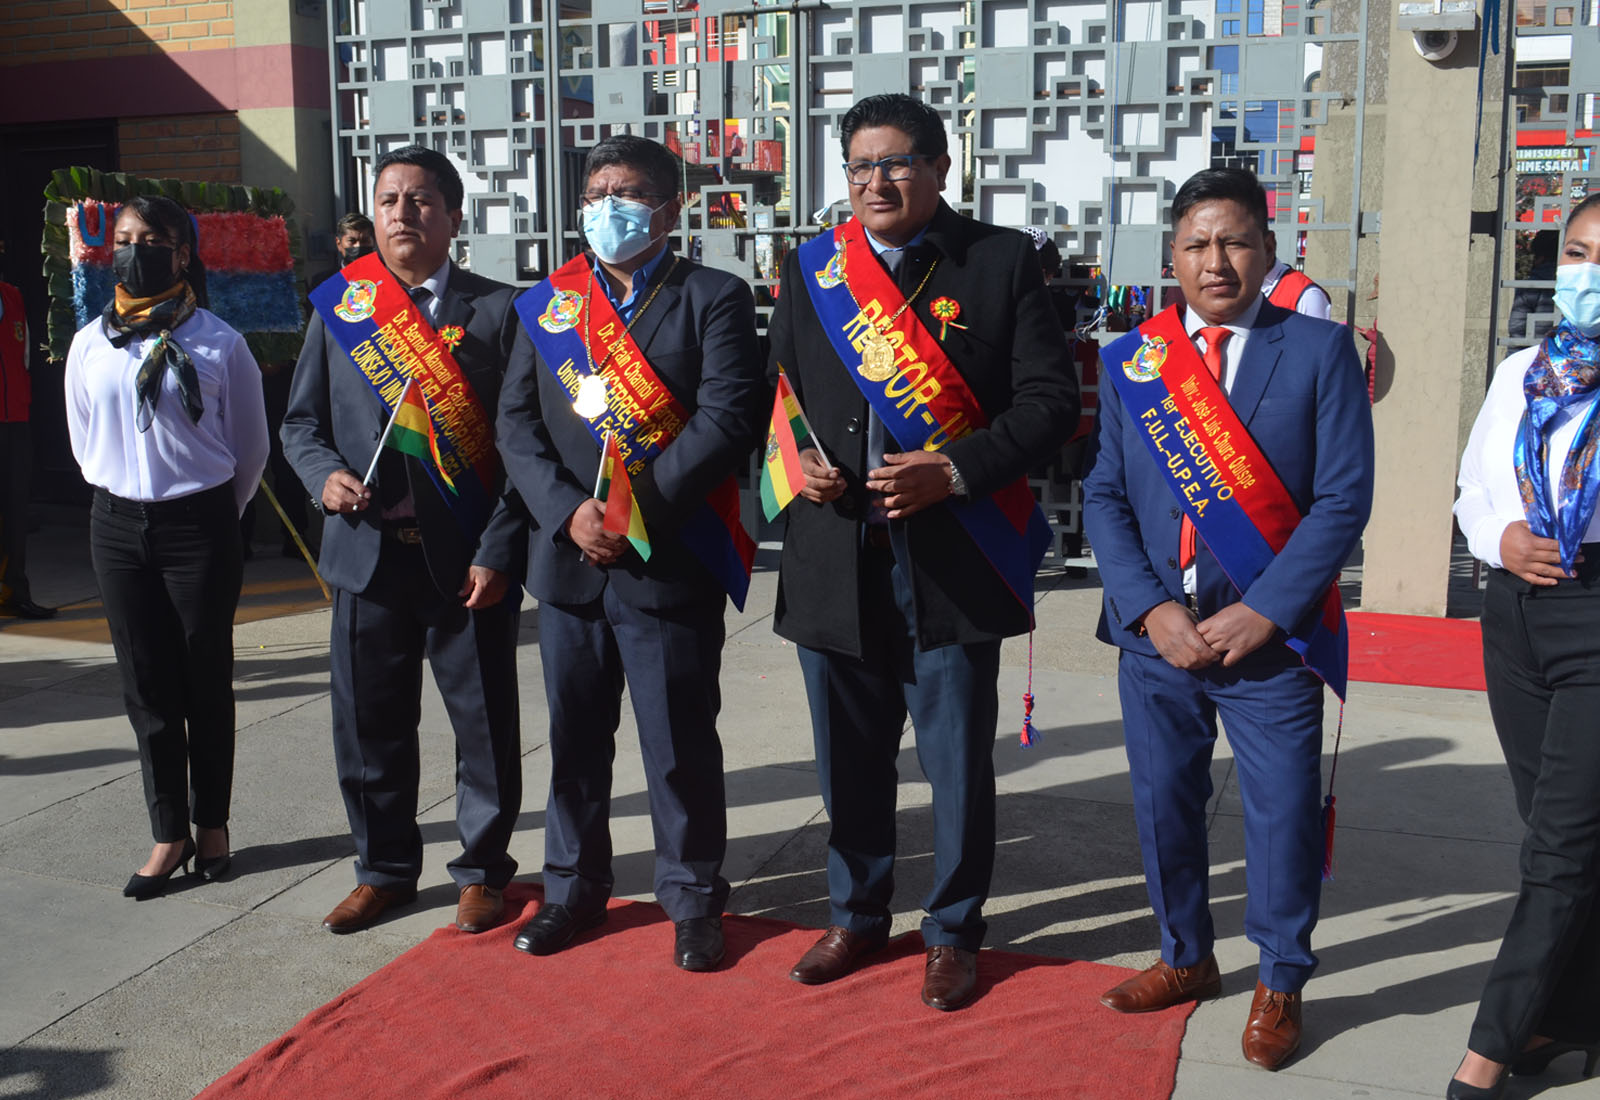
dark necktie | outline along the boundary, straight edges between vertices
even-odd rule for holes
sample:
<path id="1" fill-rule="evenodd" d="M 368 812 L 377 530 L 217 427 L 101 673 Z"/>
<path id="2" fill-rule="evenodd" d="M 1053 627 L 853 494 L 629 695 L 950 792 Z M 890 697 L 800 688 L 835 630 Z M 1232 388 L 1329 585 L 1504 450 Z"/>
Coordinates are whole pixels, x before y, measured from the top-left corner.
<path id="1" fill-rule="evenodd" d="M 881 468 L 884 464 L 884 457 L 889 441 L 885 424 L 869 404 L 868 431 L 868 453 L 867 470 Z M 903 248 L 881 252 L 880 257 L 897 285 L 905 254 Z"/>
<path id="2" fill-rule="evenodd" d="M 1208 345 L 1202 359 L 1212 377 L 1221 383 L 1224 360 L 1223 345 L 1232 334 L 1230 329 L 1218 326 L 1207 326 L 1198 331 Z M 1186 514 L 1180 526 L 1180 568 L 1186 569 L 1195 560 L 1197 545 L 1196 529 Z"/>

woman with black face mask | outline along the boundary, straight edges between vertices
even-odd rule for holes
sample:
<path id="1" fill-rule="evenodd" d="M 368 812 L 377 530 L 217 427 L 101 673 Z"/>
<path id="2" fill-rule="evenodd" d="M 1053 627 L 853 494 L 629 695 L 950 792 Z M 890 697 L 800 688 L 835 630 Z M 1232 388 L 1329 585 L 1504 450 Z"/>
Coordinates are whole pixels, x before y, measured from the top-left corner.
<path id="1" fill-rule="evenodd" d="M 140 900 L 162 894 L 180 865 L 210 882 L 226 871 L 230 858 L 227 828 L 234 756 L 233 618 L 243 580 L 238 518 L 260 480 L 269 448 L 260 373 L 241 335 L 208 311 L 193 220 L 184 208 L 165 197 L 137 197 L 124 204 L 116 218 L 114 244 L 115 295 L 101 317 L 76 333 L 63 378 L 72 450 L 94 492 L 90 529 L 92 557 L 138 748 L 155 846 L 123 893 Z"/>

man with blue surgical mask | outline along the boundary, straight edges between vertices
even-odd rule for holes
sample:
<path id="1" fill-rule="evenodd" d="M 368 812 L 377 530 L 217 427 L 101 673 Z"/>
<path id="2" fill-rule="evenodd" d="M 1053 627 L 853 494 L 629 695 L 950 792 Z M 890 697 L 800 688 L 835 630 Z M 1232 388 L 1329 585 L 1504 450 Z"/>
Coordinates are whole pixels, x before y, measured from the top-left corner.
<path id="1" fill-rule="evenodd" d="M 759 356 L 752 293 L 742 280 L 674 254 L 668 239 L 681 211 L 678 160 L 657 142 L 624 134 L 606 139 L 588 153 L 580 214 L 588 249 L 517 300 L 521 325 L 502 396 L 497 435 L 508 473 L 533 515 L 526 588 L 540 602 L 539 639 L 549 711 L 551 786 L 547 813 L 543 905 L 515 939 L 517 949 L 536 956 L 552 954 L 604 921 L 613 886 L 609 816 L 611 769 L 624 682 L 631 693 L 645 767 L 656 845 L 654 893 L 675 925 L 674 964 L 688 971 L 713 970 L 725 954 L 720 918 L 730 887 L 720 872 L 727 840 L 722 754 L 716 727 L 726 599 L 742 606 L 754 548 L 740 523 L 735 475 L 757 441 L 769 400 Z M 628 472 L 635 525 L 605 522 L 622 512 L 621 475 L 613 471 L 606 490 L 596 475 L 606 455 Z"/>

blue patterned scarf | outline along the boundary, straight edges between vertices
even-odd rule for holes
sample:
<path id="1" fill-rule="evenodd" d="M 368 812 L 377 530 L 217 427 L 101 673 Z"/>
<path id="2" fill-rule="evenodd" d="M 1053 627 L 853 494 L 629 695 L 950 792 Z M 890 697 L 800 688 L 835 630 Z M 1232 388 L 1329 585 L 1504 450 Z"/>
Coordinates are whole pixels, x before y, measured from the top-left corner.
<path id="1" fill-rule="evenodd" d="M 1549 427 L 1562 410 L 1590 399 L 1600 383 L 1600 340 L 1584 337 L 1565 318 L 1544 339 L 1525 377 L 1523 387 L 1527 406 L 1516 435 L 1514 458 L 1522 503 L 1532 534 L 1558 541 L 1562 569 L 1572 574 L 1579 546 L 1595 512 L 1600 480 L 1595 460 L 1600 438 L 1600 421 L 1595 416 L 1597 402 L 1589 402 L 1563 466 L 1554 499 L 1547 479 Z"/>

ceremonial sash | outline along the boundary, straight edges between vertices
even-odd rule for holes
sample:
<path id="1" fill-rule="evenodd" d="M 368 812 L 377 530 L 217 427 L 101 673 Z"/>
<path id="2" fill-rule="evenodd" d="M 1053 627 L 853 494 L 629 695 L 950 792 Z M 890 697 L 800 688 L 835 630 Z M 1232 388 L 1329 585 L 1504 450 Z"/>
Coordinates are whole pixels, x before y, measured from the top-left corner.
<path id="1" fill-rule="evenodd" d="M 962 375 L 912 309 L 899 310 L 907 299 L 874 254 L 859 222 L 854 219 L 830 233 L 813 238 L 798 249 L 805 285 L 827 338 L 850 376 L 903 451 L 938 451 L 952 441 L 989 426 L 987 417 Z M 949 499 L 944 502 L 1032 619 L 1034 577 L 1052 534 L 1023 476 L 985 497 L 965 502 Z M 1011 318 L 1000 318 L 993 323 L 1011 325 Z"/>
<path id="2" fill-rule="evenodd" d="M 312 291 L 309 299 L 335 342 L 347 353 L 386 410 L 392 413 L 409 377 L 415 380 L 435 429 L 440 466 L 422 461 L 447 506 L 472 540 L 482 533 L 494 506 L 493 492 L 499 461 L 490 420 L 452 353 L 453 344 L 436 331 L 377 253 L 370 253 L 339 271 Z"/>
<path id="3" fill-rule="evenodd" d="M 1268 296 L 1268 300 L 1273 304 L 1292 311 L 1297 309 L 1298 303 L 1305 292 L 1316 285 L 1310 278 L 1300 271 L 1289 269 L 1280 279 Z"/>
<path id="4" fill-rule="evenodd" d="M 605 364 L 598 373 L 605 383 L 605 411 L 585 421 L 601 449 L 608 431 L 613 436 L 629 476 L 636 477 L 682 432 L 691 414 L 656 375 L 603 290 L 593 294 L 588 256 L 580 255 L 519 296 L 515 305 L 523 325 L 558 384 L 574 402 L 594 362 Z M 737 481 L 730 474 L 680 526 L 678 536 L 722 585 L 738 609 L 743 610 L 756 546 L 741 525 Z"/>
<path id="5" fill-rule="evenodd" d="M 1244 593 L 1287 542 L 1302 517 L 1296 504 L 1231 406 L 1219 382 L 1212 377 L 1184 327 L 1180 310 L 1174 305 L 1102 350 L 1103 378 L 1110 378 L 1172 493 L 1233 584 Z M 1331 584 L 1312 623 L 1287 637 L 1287 644 L 1344 700 L 1347 681 L 1349 641 L 1337 583 Z"/>

